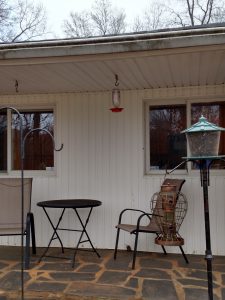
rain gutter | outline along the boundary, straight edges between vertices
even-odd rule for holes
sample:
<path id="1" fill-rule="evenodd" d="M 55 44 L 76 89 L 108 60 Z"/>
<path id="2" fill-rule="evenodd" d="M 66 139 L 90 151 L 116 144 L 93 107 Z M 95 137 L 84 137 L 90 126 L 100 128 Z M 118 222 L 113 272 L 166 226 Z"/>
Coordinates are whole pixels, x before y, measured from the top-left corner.
<path id="1" fill-rule="evenodd" d="M 202 28 L 183 29 L 149 32 L 130 34 L 84 38 L 49 40 L 0 44 L 0 60 L 30 58 L 55 57 L 78 55 L 90 55 L 127 52 L 140 51 L 144 51 L 176 48 L 181 47 L 188 47 L 214 45 L 225 44 L 225 23 L 223 26 Z"/>

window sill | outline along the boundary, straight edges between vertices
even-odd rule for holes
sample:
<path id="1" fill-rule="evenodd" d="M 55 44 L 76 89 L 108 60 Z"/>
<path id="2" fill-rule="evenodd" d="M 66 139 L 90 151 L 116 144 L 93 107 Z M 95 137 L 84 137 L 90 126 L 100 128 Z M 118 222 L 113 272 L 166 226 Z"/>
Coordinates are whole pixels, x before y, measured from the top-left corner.
<path id="1" fill-rule="evenodd" d="M 169 174 L 167 174 L 166 175 L 165 170 L 153 170 L 149 172 L 144 174 L 144 176 L 173 176 L 180 175 L 187 176 L 191 177 L 191 176 L 195 177 L 196 176 L 200 176 L 199 171 L 200 170 L 188 170 L 190 171 L 184 170 L 176 170 L 173 172 Z M 225 176 L 225 169 L 210 169 L 210 175 L 213 176 Z M 168 171 L 169 173 L 169 170 Z"/>
<path id="2" fill-rule="evenodd" d="M 24 170 L 24 177 L 53 177 L 57 175 L 57 174 L 56 170 L 46 170 L 48 171 L 42 170 Z M 16 177 L 20 178 L 21 176 L 21 172 L 19 169 L 18 171 L 2 172 L 0 173 L 0 177 Z"/>
<path id="3" fill-rule="evenodd" d="M 165 170 L 150 170 L 150 171 L 145 173 L 146 176 L 157 175 L 163 176 L 161 175 L 167 175 L 165 171 Z M 175 170 L 175 171 L 171 173 L 171 175 L 175 174 L 182 175 L 188 175 L 188 173 L 186 169 L 182 170 Z M 168 170 L 166 171 L 170 172 L 170 170 Z"/>

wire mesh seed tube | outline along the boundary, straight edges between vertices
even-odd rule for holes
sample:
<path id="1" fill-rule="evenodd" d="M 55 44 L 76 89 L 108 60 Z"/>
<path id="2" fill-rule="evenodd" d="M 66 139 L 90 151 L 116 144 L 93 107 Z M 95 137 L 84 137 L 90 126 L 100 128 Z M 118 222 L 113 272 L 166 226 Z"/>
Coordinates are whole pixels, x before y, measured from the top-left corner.
<path id="1" fill-rule="evenodd" d="M 179 231 L 181 225 L 183 221 L 187 211 L 187 201 L 185 195 L 181 193 L 177 193 L 176 191 L 172 191 L 173 187 L 170 186 L 170 190 L 164 190 L 154 194 L 152 197 L 151 203 L 153 211 L 156 217 L 156 222 L 160 230 L 160 234 L 156 237 L 155 242 L 156 244 L 170 246 L 180 246 L 184 244 L 184 239 L 180 236 Z"/>

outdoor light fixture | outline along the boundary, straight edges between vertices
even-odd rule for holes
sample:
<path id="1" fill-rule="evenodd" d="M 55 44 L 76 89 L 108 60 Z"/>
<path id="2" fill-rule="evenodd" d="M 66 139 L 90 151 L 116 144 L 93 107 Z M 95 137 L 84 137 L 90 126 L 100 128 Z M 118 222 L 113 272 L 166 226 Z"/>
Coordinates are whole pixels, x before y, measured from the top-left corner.
<path id="1" fill-rule="evenodd" d="M 112 91 L 112 101 L 113 107 L 109 109 L 113 112 L 120 112 L 124 109 L 120 107 L 120 98 L 119 81 L 118 76 L 119 75 L 115 74 L 115 87 Z"/>
<path id="2" fill-rule="evenodd" d="M 225 129 L 221 128 L 214 124 L 207 121 L 208 120 L 204 117 L 202 115 L 199 119 L 199 122 L 195 124 L 191 127 L 181 132 L 186 134 L 187 141 L 189 146 L 190 153 L 189 157 L 192 158 L 196 158 L 194 157 L 201 158 L 214 157 L 214 156 L 218 157 L 219 148 L 220 136 L 221 131 L 224 131 Z"/>
<path id="3" fill-rule="evenodd" d="M 194 162 L 199 167 L 200 171 L 201 185 L 203 189 L 204 210 L 205 226 L 206 249 L 205 254 L 205 258 L 207 262 L 208 291 L 209 300 L 213 300 L 213 289 L 212 266 L 212 255 L 211 246 L 210 227 L 209 210 L 208 195 L 209 177 L 209 173 L 210 167 L 214 161 L 219 160 L 224 160 L 225 155 L 218 155 L 219 149 L 220 135 L 221 131 L 225 131 L 225 129 L 207 121 L 205 117 L 201 116 L 198 123 L 197 123 L 180 133 L 185 133 L 189 147 L 190 152 L 188 157 L 184 158 L 186 161 L 190 161 Z"/>
<path id="4" fill-rule="evenodd" d="M 16 108 L 12 107 L 2 107 L 1 106 L 0 111 L 5 110 L 10 110 L 14 112 L 18 115 L 19 119 L 20 140 L 20 160 L 21 168 L 20 166 L 21 172 L 21 299 L 23 300 L 24 298 L 24 236 L 23 238 L 24 230 L 24 168 L 25 148 L 26 140 L 30 134 L 36 131 L 43 131 L 47 133 L 50 137 L 52 139 L 53 145 L 53 149 L 56 151 L 61 151 L 63 147 L 63 144 L 60 145 L 62 146 L 58 149 L 55 148 L 55 143 L 53 135 L 47 130 L 45 129 L 40 128 L 36 128 L 32 129 L 25 134 L 27 135 L 23 135 L 23 119 L 21 114 Z"/>
<path id="5" fill-rule="evenodd" d="M 176 185 L 162 185 L 160 192 L 156 193 L 152 196 L 151 204 L 153 209 L 156 214 L 156 222 L 160 229 L 160 234 L 155 238 L 155 243 L 162 246 L 181 246 L 184 244 L 184 240 L 178 232 L 183 221 L 186 215 L 187 209 L 188 204 L 185 196 L 181 193 L 176 193 Z"/>

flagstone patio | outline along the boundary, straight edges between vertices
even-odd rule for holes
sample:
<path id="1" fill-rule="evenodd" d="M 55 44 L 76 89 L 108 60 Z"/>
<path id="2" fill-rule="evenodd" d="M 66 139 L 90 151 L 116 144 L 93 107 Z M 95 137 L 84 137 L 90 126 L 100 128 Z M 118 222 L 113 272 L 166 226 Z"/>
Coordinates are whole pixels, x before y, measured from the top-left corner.
<path id="1" fill-rule="evenodd" d="M 42 249 L 38 249 L 38 255 L 32 257 L 31 268 L 24 271 L 24 299 L 46 299 L 103 300 L 107 299 L 120 300 L 166 300 L 208 300 L 206 264 L 203 256 L 197 255 L 188 255 L 189 265 L 186 264 L 181 254 L 170 254 L 166 255 L 158 253 L 147 253 L 139 252 L 138 254 L 135 271 L 131 269 L 132 253 L 127 251 L 119 251 L 117 260 L 113 259 L 113 250 L 98 250 L 102 258 L 98 258 L 94 253 L 82 251 L 78 252 L 74 270 L 71 266 L 71 261 L 46 257 L 38 264 L 38 259 L 41 253 Z M 0 300 L 11 299 L 21 299 L 20 247 L 2 247 L 0 249 Z M 214 257 L 213 264 L 214 294 L 214 300 L 225 299 L 225 257 Z M 50 249 L 53 254 L 59 252 L 59 248 Z"/>

